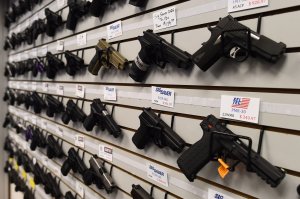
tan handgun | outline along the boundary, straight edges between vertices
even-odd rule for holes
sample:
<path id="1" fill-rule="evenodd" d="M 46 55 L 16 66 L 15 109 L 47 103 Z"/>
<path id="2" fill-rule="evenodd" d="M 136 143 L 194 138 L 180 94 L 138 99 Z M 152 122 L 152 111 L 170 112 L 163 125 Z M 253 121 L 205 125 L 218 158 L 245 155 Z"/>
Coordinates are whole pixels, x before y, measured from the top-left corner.
<path id="1" fill-rule="evenodd" d="M 113 66 L 118 69 L 122 70 L 128 64 L 128 60 L 125 58 L 108 43 L 107 43 L 105 39 L 100 39 L 96 47 L 95 46 L 96 51 L 95 55 L 91 61 L 88 67 L 88 71 L 92 74 L 97 76 L 99 71 L 102 66 L 109 68 Z"/>

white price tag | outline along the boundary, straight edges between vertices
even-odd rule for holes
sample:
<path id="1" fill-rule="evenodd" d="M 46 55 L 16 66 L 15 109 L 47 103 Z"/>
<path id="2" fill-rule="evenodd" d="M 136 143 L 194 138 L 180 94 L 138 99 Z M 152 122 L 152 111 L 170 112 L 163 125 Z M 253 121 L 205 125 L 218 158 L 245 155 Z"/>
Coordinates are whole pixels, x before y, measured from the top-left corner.
<path id="1" fill-rule="evenodd" d="M 208 199 L 233 199 L 233 198 L 222 193 L 212 189 L 208 188 Z"/>
<path id="2" fill-rule="evenodd" d="M 32 90 L 36 91 L 37 89 L 37 82 L 32 82 L 31 86 Z"/>
<path id="3" fill-rule="evenodd" d="M 36 158 L 34 156 L 33 158 L 33 164 L 36 164 L 37 162 Z"/>
<path id="4" fill-rule="evenodd" d="M 44 164 L 47 168 L 48 164 L 48 158 L 45 156 L 43 156 L 42 160 L 43 166 Z"/>
<path id="5" fill-rule="evenodd" d="M 59 51 L 63 51 L 64 49 L 64 41 L 62 40 L 61 40 L 57 41 L 57 43 L 56 50 Z"/>
<path id="6" fill-rule="evenodd" d="M 41 47 L 41 52 L 42 56 L 45 56 L 47 54 L 48 50 L 48 46 L 46 45 L 45 45 Z"/>
<path id="7" fill-rule="evenodd" d="M 82 33 L 82 34 L 77 35 L 77 45 L 80 46 L 86 45 L 87 41 L 86 33 Z"/>
<path id="8" fill-rule="evenodd" d="M 84 136 L 79 134 L 77 134 L 77 136 L 76 134 L 74 138 L 75 142 L 75 146 L 77 146 L 83 148 L 84 148 L 85 145 L 84 140 Z"/>
<path id="9" fill-rule="evenodd" d="M 76 191 L 81 198 L 84 198 L 84 195 L 85 191 L 82 185 L 79 181 L 76 181 Z"/>
<path id="10" fill-rule="evenodd" d="M 33 115 L 32 114 L 31 119 L 32 124 L 36 125 L 37 123 L 37 117 Z"/>
<path id="11" fill-rule="evenodd" d="M 61 137 L 63 137 L 63 128 L 58 125 L 55 127 L 57 127 L 56 130 L 56 134 Z"/>
<path id="12" fill-rule="evenodd" d="M 153 13 L 153 18 L 154 30 L 159 30 L 167 28 L 174 26 L 176 26 L 177 21 L 176 16 L 176 11 L 175 6 L 167 8 L 166 8 Z"/>
<path id="13" fill-rule="evenodd" d="M 28 89 L 28 82 L 23 82 L 22 86 L 23 86 L 24 89 Z"/>
<path id="14" fill-rule="evenodd" d="M 61 171 L 59 167 L 55 167 L 54 169 L 53 167 L 53 171 L 56 176 L 61 177 Z"/>
<path id="15" fill-rule="evenodd" d="M 152 86 L 152 103 L 168 107 L 174 107 L 174 99 L 175 97 L 174 90 L 168 89 L 169 88 L 164 88 Z"/>
<path id="16" fill-rule="evenodd" d="M 85 94 L 85 87 L 82 85 L 76 84 L 76 89 L 75 94 L 77 97 L 84 98 Z"/>
<path id="17" fill-rule="evenodd" d="M 64 0 L 57 0 L 57 7 L 59 8 L 63 7 L 65 3 Z"/>
<path id="18" fill-rule="evenodd" d="M 163 169 L 149 162 L 146 163 L 147 173 L 147 177 L 167 187 L 168 187 L 168 181 L 167 172 Z"/>
<path id="19" fill-rule="evenodd" d="M 268 0 L 238 0 L 240 1 L 234 0 L 228 0 L 228 12 L 234 12 L 244 10 L 255 8 L 261 7 L 268 6 Z"/>
<path id="20" fill-rule="evenodd" d="M 43 92 L 48 92 L 49 84 L 44 82 L 43 81 L 42 88 Z"/>
<path id="21" fill-rule="evenodd" d="M 122 35 L 122 25 L 121 20 L 118 21 L 113 23 L 109 25 L 107 25 L 107 39 L 111 39 Z"/>
<path id="22" fill-rule="evenodd" d="M 259 98 L 242 97 L 238 96 L 231 96 L 223 95 L 222 94 L 221 99 L 220 117 L 225 118 L 236 120 L 249 122 L 254 123 L 258 123 L 259 114 L 260 100 Z"/>
<path id="23" fill-rule="evenodd" d="M 45 120 L 41 120 L 41 128 L 45 130 L 47 129 L 47 121 Z"/>
<path id="24" fill-rule="evenodd" d="M 17 82 L 16 84 L 16 88 L 19 89 L 20 89 L 20 82 Z"/>
<path id="25" fill-rule="evenodd" d="M 113 149 L 110 148 L 104 145 L 101 145 L 100 143 L 99 147 L 99 151 L 98 156 L 103 159 L 107 160 L 111 162 L 113 161 Z"/>
<path id="26" fill-rule="evenodd" d="M 64 95 L 64 86 L 62 85 L 57 84 L 56 87 L 56 93 L 60 95 Z"/>
<path id="27" fill-rule="evenodd" d="M 116 87 L 112 86 L 104 86 L 104 100 L 108 100 L 115 101 L 118 99 L 116 99 L 117 95 Z"/>

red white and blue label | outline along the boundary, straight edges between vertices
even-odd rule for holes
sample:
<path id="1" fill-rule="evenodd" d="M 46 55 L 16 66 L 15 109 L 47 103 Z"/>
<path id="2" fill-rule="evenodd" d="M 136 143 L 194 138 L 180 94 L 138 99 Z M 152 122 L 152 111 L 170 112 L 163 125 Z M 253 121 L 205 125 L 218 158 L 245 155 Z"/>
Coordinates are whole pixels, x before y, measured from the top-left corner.
<path id="1" fill-rule="evenodd" d="M 242 121 L 254 123 L 258 123 L 259 114 L 260 100 L 259 98 L 244 97 L 238 96 L 234 96 L 222 95 L 221 98 L 220 117 L 225 118 Z"/>

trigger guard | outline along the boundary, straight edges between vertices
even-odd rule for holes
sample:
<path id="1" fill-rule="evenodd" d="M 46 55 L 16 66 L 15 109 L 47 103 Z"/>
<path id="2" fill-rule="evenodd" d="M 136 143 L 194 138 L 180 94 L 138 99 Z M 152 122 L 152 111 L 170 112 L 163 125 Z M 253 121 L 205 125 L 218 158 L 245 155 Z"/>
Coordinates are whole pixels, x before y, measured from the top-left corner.
<path id="1" fill-rule="evenodd" d="M 249 54 L 249 52 L 248 51 L 241 48 L 242 47 L 235 46 L 231 48 L 228 55 L 229 58 L 233 59 L 238 62 L 242 62 L 246 60 L 248 58 Z M 240 53 L 241 56 L 237 55 Z"/>

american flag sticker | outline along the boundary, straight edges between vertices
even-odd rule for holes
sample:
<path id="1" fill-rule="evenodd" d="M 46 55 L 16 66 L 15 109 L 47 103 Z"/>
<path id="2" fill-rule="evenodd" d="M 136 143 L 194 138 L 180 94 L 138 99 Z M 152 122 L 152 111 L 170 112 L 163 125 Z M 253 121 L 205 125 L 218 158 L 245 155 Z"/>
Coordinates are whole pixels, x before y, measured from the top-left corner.
<path id="1" fill-rule="evenodd" d="M 234 99 L 233 97 L 232 107 L 235 108 L 248 109 L 249 104 L 250 102 L 250 98 L 243 98 L 235 97 Z"/>

